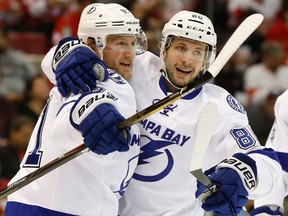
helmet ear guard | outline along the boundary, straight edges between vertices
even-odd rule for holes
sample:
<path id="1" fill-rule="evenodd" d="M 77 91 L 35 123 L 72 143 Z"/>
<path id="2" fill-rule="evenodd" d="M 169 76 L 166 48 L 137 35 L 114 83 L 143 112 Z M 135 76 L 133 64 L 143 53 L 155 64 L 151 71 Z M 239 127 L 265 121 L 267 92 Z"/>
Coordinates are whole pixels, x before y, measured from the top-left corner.
<path id="1" fill-rule="evenodd" d="M 78 37 L 85 43 L 90 36 L 96 40 L 97 47 L 102 59 L 103 57 L 103 50 L 106 45 L 106 40 L 109 35 L 118 35 L 137 36 L 140 32 L 140 25 L 139 20 L 134 17 L 131 12 L 124 7 L 118 4 L 114 3 L 105 4 L 101 3 L 94 3 L 86 6 L 82 12 L 78 28 Z"/>

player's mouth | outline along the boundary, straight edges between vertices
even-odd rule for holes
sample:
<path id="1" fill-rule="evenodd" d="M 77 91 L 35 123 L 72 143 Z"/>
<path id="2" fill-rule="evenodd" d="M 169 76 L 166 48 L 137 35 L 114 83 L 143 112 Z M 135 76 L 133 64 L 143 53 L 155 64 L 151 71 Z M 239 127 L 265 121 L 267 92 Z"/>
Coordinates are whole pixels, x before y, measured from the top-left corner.
<path id="1" fill-rule="evenodd" d="M 120 62 L 120 65 L 126 67 L 131 67 L 131 63 L 129 62 Z"/>
<path id="2" fill-rule="evenodd" d="M 189 74 L 193 71 L 191 70 L 185 69 L 177 67 L 176 69 L 178 73 L 185 74 Z"/>

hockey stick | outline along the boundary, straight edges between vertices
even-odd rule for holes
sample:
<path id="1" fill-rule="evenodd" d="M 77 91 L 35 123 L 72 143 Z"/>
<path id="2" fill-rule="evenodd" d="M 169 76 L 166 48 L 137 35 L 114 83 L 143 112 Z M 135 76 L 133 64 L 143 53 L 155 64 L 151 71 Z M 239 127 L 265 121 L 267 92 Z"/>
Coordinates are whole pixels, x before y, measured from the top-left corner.
<path id="1" fill-rule="evenodd" d="M 208 197 L 213 193 L 217 191 L 216 185 L 213 185 L 210 179 L 203 173 L 202 168 L 203 162 L 208 145 L 216 125 L 218 109 L 217 105 L 214 103 L 207 103 L 202 109 L 198 117 L 195 138 L 192 153 L 189 166 L 189 172 L 200 182 L 207 187 L 207 191 L 205 195 Z M 211 212 L 205 212 L 205 216 L 209 216 Z"/>
<path id="2" fill-rule="evenodd" d="M 245 19 L 235 31 L 225 45 L 221 51 L 218 56 L 212 64 L 207 72 L 194 82 L 189 84 L 178 92 L 170 95 L 143 110 L 128 118 L 119 124 L 119 129 L 121 130 L 127 127 L 129 127 L 138 122 L 160 110 L 166 106 L 185 96 L 200 87 L 214 78 L 221 70 L 226 63 L 235 52 L 241 45 L 256 29 L 261 23 L 264 17 L 260 14 L 254 14 Z M 62 155 L 40 168 L 11 184 L 0 192 L 0 199 L 5 197 L 53 170 L 84 153 L 84 152 L 89 151 L 83 143 L 77 147 Z"/>
<path id="3" fill-rule="evenodd" d="M 208 187 L 213 185 L 209 178 L 203 173 L 202 169 L 203 159 L 204 161 L 206 151 L 211 137 L 215 128 L 216 124 L 218 109 L 217 105 L 214 103 L 210 103 L 208 102 L 202 109 L 200 113 L 197 121 L 197 125 L 195 138 L 189 168 L 189 172 L 200 182 L 208 188 L 210 192 L 208 196 L 212 193 L 216 191 L 215 187 Z"/>
<path id="4" fill-rule="evenodd" d="M 207 187 L 207 190 L 202 193 L 198 198 L 203 201 L 217 191 L 218 189 L 217 185 L 212 182 L 203 172 L 202 167 L 205 156 L 209 142 L 213 134 L 217 120 L 217 115 L 218 111 L 217 104 L 209 102 L 205 104 L 200 113 L 197 121 L 197 125 L 195 138 L 189 168 L 189 172 L 200 182 Z M 243 209 L 237 216 L 249 216 L 249 214 Z M 207 216 L 214 214 L 209 212 L 204 214 Z"/>

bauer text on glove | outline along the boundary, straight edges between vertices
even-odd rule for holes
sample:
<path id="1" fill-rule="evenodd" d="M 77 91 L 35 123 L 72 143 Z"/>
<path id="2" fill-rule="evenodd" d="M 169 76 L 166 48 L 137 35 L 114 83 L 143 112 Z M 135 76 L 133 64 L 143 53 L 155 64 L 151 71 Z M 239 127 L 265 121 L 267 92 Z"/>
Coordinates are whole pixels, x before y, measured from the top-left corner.
<path id="1" fill-rule="evenodd" d="M 226 216 L 237 215 L 242 209 L 242 208 L 247 202 L 249 193 L 255 189 L 257 185 L 257 171 L 255 161 L 247 155 L 242 153 L 238 153 L 233 155 L 233 157 L 227 159 L 218 164 L 214 170 L 208 177 L 213 183 L 217 185 L 218 190 L 210 196 L 205 198 L 203 201 L 202 208 L 206 211 L 212 211 L 215 215 L 222 216 Z M 197 183 L 198 188 L 195 194 L 197 198 L 201 196 L 207 189 L 204 185 L 199 182 Z"/>

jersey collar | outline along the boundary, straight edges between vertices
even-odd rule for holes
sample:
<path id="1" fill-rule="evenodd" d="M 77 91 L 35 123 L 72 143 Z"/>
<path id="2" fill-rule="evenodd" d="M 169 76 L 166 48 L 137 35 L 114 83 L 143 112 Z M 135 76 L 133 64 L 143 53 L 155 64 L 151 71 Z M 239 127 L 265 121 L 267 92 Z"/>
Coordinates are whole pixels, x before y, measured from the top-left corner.
<path id="1" fill-rule="evenodd" d="M 201 87 L 193 91 L 187 95 L 182 98 L 182 99 L 189 100 L 194 98 L 201 92 L 202 88 L 202 85 Z M 160 76 L 159 83 L 159 85 L 161 89 L 166 96 L 168 95 L 167 89 L 165 85 L 165 78 L 162 76 Z"/>

